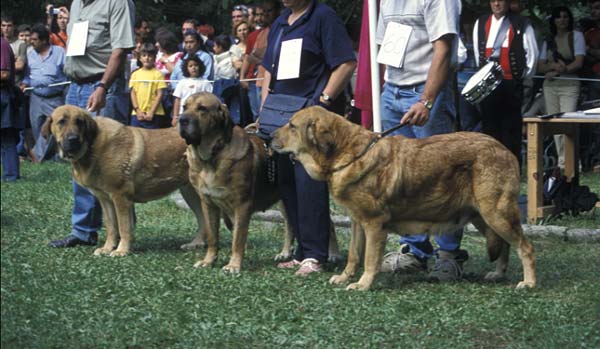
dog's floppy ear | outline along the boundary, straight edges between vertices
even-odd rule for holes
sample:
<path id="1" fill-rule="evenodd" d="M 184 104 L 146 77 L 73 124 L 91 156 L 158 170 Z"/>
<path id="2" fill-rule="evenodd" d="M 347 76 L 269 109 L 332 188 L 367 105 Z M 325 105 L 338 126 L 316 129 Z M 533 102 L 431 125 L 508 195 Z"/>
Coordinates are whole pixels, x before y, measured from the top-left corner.
<path id="1" fill-rule="evenodd" d="M 51 134 L 51 130 L 52 118 L 50 117 L 48 117 L 42 126 L 41 130 L 41 134 L 44 138 L 44 139 L 48 140 L 48 139 Z"/>
<path id="2" fill-rule="evenodd" d="M 333 135 L 329 129 L 325 127 L 322 122 L 317 119 L 310 122 L 307 126 L 307 138 L 308 142 L 314 146 L 318 151 L 318 152 L 323 154 L 327 157 L 331 156 L 335 148 L 335 144 Z"/>
<path id="3" fill-rule="evenodd" d="M 228 141 L 230 140 L 233 132 L 234 123 L 231 117 L 230 112 L 228 108 L 225 104 L 221 103 L 219 107 L 219 113 L 221 114 L 221 118 L 223 129 L 225 132 L 227 140 Z"/>
<path id="4" fill-rule="evenodd" d="M 84 127 L 84 131 L 83 133 L 86 140 L 92 141 L 95 139 L 98 132 L 98 127 L 97 123 L 91 115 L 87 111 L 83 111 L 84 114 L 85 112 L 84 122 L 85 120 Z"/>

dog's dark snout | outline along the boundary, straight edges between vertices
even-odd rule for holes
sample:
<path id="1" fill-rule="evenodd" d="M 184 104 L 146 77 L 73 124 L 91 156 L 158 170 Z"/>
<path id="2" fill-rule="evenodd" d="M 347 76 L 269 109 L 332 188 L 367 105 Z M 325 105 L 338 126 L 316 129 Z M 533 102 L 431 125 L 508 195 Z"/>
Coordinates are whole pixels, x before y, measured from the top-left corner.
<path id="1" fill-rule="evenodd" d="M 179 123 L 181 127 L 187 127 L 189 125 L 190 121 L 190 117 L 188 115 L 184 114 L 179 117 Z"/>

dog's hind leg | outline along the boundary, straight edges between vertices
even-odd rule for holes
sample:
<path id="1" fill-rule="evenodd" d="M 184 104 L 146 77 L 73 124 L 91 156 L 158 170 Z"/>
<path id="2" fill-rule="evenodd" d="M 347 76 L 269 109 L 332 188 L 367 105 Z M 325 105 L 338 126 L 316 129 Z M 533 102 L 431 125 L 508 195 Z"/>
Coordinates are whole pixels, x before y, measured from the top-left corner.
<path id="1" fill-rule="evenodd" d="M 100 195 L 96 195 L 100 203 L 102 210 L 104 222 L 106 230 L 106 239 L 105 243 L 103 247 L 98 248 L 94 251 L 94 255 L 105 255 L 109 254 L 116 248 L 118 241 L 118 229 L 117 218 L 114 205 L 110 199 L 106 197 Z"/>
<path id="2" fill-rule="evenodd" d="M 495 271 L 487 273 L 484 280 L 491 281 L 499 281 L 505 278 L 505 276 L 508 266 L 510 245 L 491 229 L 480 216 L 472 220 L 473 225 L 486 237 L 487 248 L 490 261 L 496 262 L 496 267 Z"/>
<path id="3" fill-rule="evenodd" d="M 133 233 L 134 219 L 132 214 L 133 212 L 133 202 L 121 194 L 114 194 L 112 195 L 118 223 L 120 239 L 117 249 L 111 252 L 109 256 L 126 256 L 130 251 L 134 237 Z"/>
<path id="4" fill-rule="evenodd" d="M 507 196 L 501 196 L 497 203 L 488 205 L 490 207 L 480 207 L 480 213 L 488 226 L 505 241 L 516 248 L 518 255 L 521 260 L 523 268 L 524 280 L 518 283 L 517 288 L 534 287 L 536 283 L 534 251 L 532 245 L 525 239 L 520 222 L 520 213 L 516 199 L 512 199 Z M 507 255 L 509 251 L 503 252 Z M 500 259 L 503 258 L 501 253 Z M 508 256 L 504 257 L 508 260 Z"/>
<path id="5" fill-rule="evenodd" d="M 336 263 L 340 260 L 339 247 L 334 223 L 333 222 L 330 217 L 329 245 L 328 250 L 328 261 L 332 263 Z"/>
<path id="6" fill-rule="evenodd" d="M 192 185 L 188 184 L 180 188 L 180 191 L 184 199 L 194 214 L 196 218 L 197 222 L 197 230 L 196 235 L 193 240 L 189 243 L 182 245 L 180 248 L 184 250 L 190 250 L 198 248 L 202 248 L 206 246 L 203 225 L 204 227 L 204 218 L 203 216 L 200 198 Z"/>
<path id="7" fill-rule="evenodd" d="M 358 270 L 360 263 L 364 256 L 365 240 L 365 235 L 361 225 L 352 219 L 352 228 L 351 226 L 352 233 L 349 248 L 347 264 L 344 270 L 341 274 L 332 276 L 329 281 L 332 284 L 339 284 L 346 283 L 350 277 L 354 276 Z"/>
<path id="8" fill-rule="evenodd" d="M 291 225 L 289 223 L 285 209 L 281 201 L 278 205 L 281 213 L 284 219 L 285 229 L 284 243 L 282 247 L 281 252 L 274 257 L 274 261 L 286 261 L 292 258 L 294 245 L 294 237 Z"/>

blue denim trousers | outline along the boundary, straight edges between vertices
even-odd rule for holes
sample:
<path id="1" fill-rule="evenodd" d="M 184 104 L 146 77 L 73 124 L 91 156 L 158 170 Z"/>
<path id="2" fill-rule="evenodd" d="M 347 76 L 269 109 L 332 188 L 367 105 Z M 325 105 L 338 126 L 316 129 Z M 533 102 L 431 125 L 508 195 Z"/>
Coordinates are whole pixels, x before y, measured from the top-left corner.
<path id="1" fill-rule="evenodd" d="M 455 109 L 452 89 L 449 83 L 442 88 L 435 102 L 428 121 L 424 126 L 407 126 L 393 132 L 394 136 L 400 134 L 409 138 L 423 138 L 434 135 L 453 132 L 453 123 L 455 116 Z M 413 104 L 418 102 L 424 89 L 424 84 L 403 87 L 385 82 L 381 98 L 381 118 L 383 131 L 399 124 L 400 120 Z M 422 259 L 430 258 L 435 252 L 427 234 L 404 236 L 400 239 L 400 244 L 409 244 L 411 253 Z M 454 251 L 459 248 L 462 237 L 462 230 L 450 232 L 434 237 L 441 251 Z"/>
<path id="2" fill-rule="evenodd" d="M 82 240 L 86 241 L 90 241 L 90 234 L 96 232 L 101 228 L 102 222 L 102 213 L 100 205 L 97 199 L 90 191 L 83 187 L 74 180 L 72 182 L 74 198 L 74 203 L 71 220 L 72 224 L 72 230 L 71 234 Z M 128 123 L 129 114 L 128 116 L 129 96 L 126 91 L 126 86 L 124 78 L 117 78 L 106 94 L 106 106 L 97 114 L 102 116 L 109 117 L 124 124 Z M 85 109 L 89 97 L 96 88 L 100 81 L 94 83 L 82 84 L 71 83 L 66 98 L 66 104 L 70 105 L 74 105 Z"/>
<path id="3" fill-rule="evenodd" d="M 254 122 L 258 118 L 261 102 L 261 87 L 256 86 L 256 82 L 253 81 L 248 83 L 249 87 L 248 95 L 250 103 L 251 113 L 252 111 L 253 120 Z"/>

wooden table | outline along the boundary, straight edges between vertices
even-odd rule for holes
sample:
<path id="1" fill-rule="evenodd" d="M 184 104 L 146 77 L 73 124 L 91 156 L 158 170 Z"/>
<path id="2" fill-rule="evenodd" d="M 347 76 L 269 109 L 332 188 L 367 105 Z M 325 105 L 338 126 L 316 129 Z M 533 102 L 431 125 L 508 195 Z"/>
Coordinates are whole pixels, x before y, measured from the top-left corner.
<path id="1" fill-rule="evenodd" d="M 528 223 L 535 224 L 538 218 L 542 218 L 553 210 L 553 206 L 543 206 L 543 142 L 546 136 L 557 134 L 564 134 L 565 164 L 564 174 L 568 179 L 572 178 L 578 174 L 578 158 L 579 124 L 585 124 L 600 123 L 600 115 L 596 115 L 577 118 L 552 118 L 548 119 L 534 118 L 524 118 L 524 122 L 527 126 L 527 188 L 528 192 L 527 203 L 527 207 Z"/>

